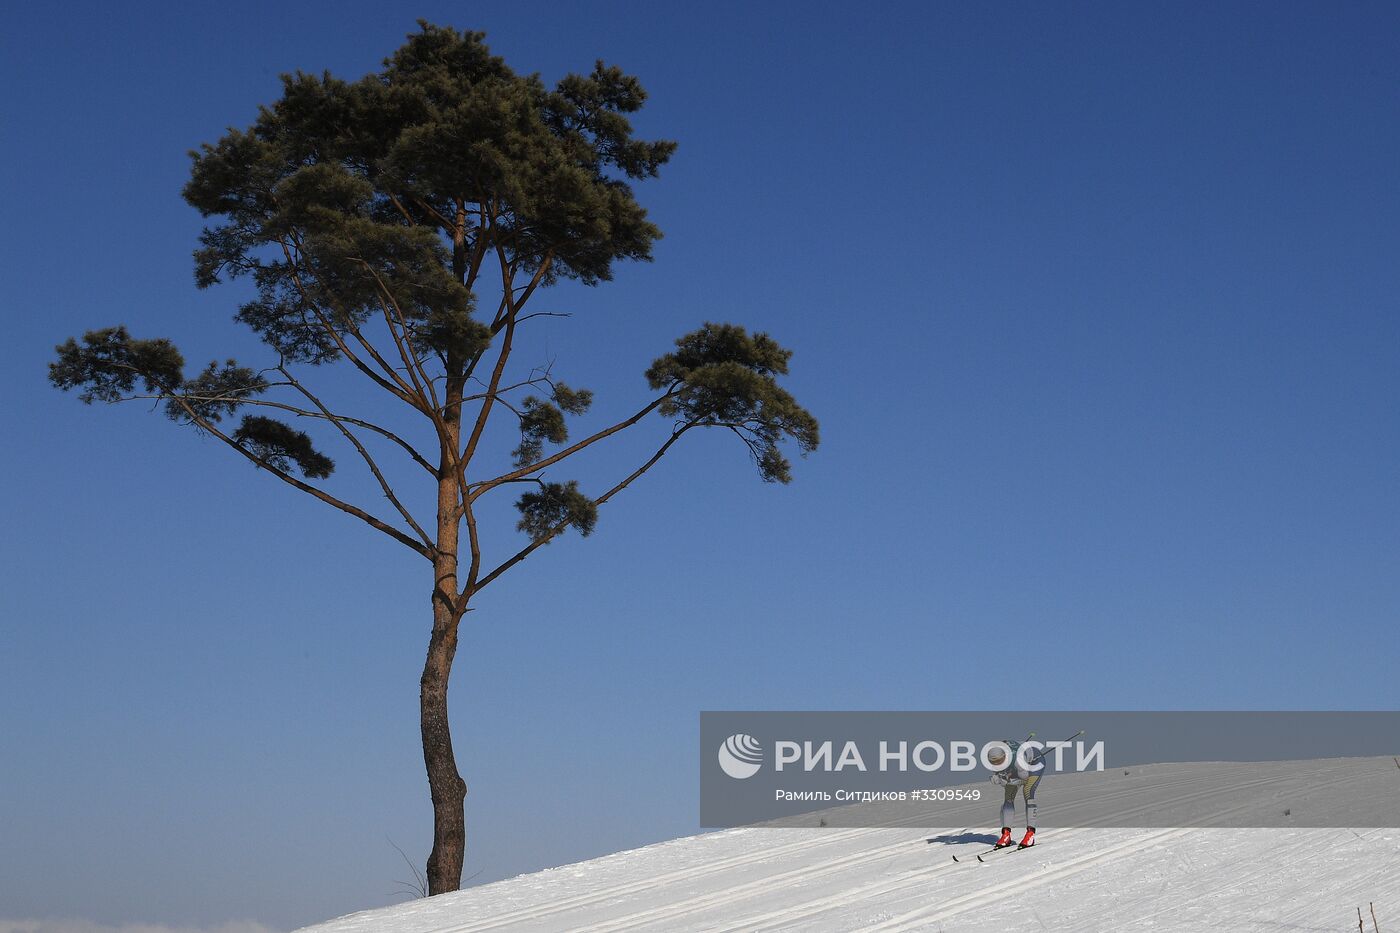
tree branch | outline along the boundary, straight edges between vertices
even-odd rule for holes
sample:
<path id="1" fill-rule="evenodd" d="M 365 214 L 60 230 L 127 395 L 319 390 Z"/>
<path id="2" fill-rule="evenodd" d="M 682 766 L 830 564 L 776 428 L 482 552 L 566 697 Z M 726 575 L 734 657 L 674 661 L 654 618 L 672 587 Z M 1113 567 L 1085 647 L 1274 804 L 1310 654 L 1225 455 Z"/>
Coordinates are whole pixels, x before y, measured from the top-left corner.
<path id="1" fill-rule="evenodd" d="M 279 365 L 278 369 L 287 379 L 291 385 L 316 406 L 319 411 L 335 425 L 358 452 L 378 482 L 385 496 L 419 537 L 425 547 L 429 549 L 434 548 L 434 543 L 398 498 L 380 470 L 376 462 L 353 433 L 338 419 L 333 416 L 320 400 L 291 375 L 284 365 Z"/>
<path id="2" fill-rule="evenodd" d="M 266 407 L 313 419 L 339 421 L 369 430 L 382 436 L 398 445 L 419 465 L 431 474 L 436 475 L 436 470 L 413 446 L 393 432 L 371 422 L 339 414 L 312 411 L 284 403 L 262 399 L 240 398 L 238 404 Z M 209 396 L 181 393 L 180 397 L 192 401 L 219 402 L 231 398 L 228 394 Z M 138 400 L 168 400 L 172 395 L 139 395 L 129 397 L 121 401 Z M 270 383 L 269 387 L 279 386 L 285 383 Z"/>
<path id="3" fill-rule="evenodd" d="M 286 242 L 278 240 L 290 267 L 290 275 L 297 289 L 320 325 L 336 344 L 337 348 L 355 367 L 381 387 L 411 406 L 422 411 L 424 407 L 414 396 L 410 387 L 399 378 L 397 373 L 379 359 L 377 352 L 370 348 L 371 355 L 385 367 L 393 381 L 389 381 L 370 367 L 351 350 L 335 328 L 320 310 L 318 305 L 310 296 L 297 270 L 297 262 Z M 356 332 L 357 339 L 363 347 L 367 345 L 363 337 Z M 347 328 L 354 334 L 354 328 Z M 345 314 L 347 322 L 350 315 Z"/>
<path id="4" fill-rule="evenodd" d="M 591 445 L 635 424 L 663 403 L 673 393 L 669 392 L 658 398 L 630 417 L 598 432 L 550 456 L 530 465 L 514 470 L 494 479 L 470 485 L 469 499 L 473 501 L 478 497 L 497 485 L 517 479 L 559 462 Z"/>
<path id="5" fill-rule="evenodd" d="M 195 425 L 228 445 L 259 467 L 267 470 L 290 485 L 362 521 L 405 545 L 421 556 L 431 559 L 432 553 L 431 549 L 398 529 L 358 507 L 337 498 L 292 476 L 286 472 L 258 457 L 221 431 L 206 419 L 200 417 L 181 396 L 168 392 L 166 397 L 176 401 Z"/>
<path id="6" fill-rule="evenodd" d="M 482 556 L 475 515 L 470 502 L 464 498 L 459 508 L 463 513 L 468 532 L 470 558 L 466 582 L 461 593 L 455 595 L 454 600 L 459 612 L 465 605 L 466 600 L 472 591 L 480 571 Z"/>
<path id="7" fill-rule="evenodd" d="M 564 531 L 570 523 L 568 519 L 557 524 L 544 536 L 533 541 L 493 570 L 463 593 L 463 603 L 505 572 L 526 558 L 538 548 L 552 540 Z M 594 501 L 596 505 L 602 505 L 651 468 L 685 432 L 694 427 L 696 423 L 692 422 L 684 425 L 675 431 L 645 463 Z"/>
<path id="8" fill-rule="evenodd" d="M 457 469 L 458 483 L 462 490 L 463 501 L 467 499 L 466 466 L 471 460 L 484 430 L 499 391 L 501 379 L 512 348 L 516 313 L 525 301 L 516 302 L 512 297 L 511 278 L 513 273 L 505 258 L 504 250 L 498 246 L 497 252 L 501 266 L 503 282 L 503 299 L 509 307 L 501 348 L 471 433 L 458 460 Z M 542 277 L 549 263 L 548 258 L 535 273 L 536 282 Z"/>
<path id="9" fill-rule="evenodd" d="M 446 430 L 440 415 L 441 406 L 432 379 L 406 341 L 410 329 L 401 307 L 377 270 L 364 260 L 359 261 L 374 278 L 381 293 L 380 303 L 385 322 L 418 396 L 423 399 L 428 406 L 435 424 L 442 434 Z M 394 316 L 404 331 L 402 338 L 394 326 Z"/>

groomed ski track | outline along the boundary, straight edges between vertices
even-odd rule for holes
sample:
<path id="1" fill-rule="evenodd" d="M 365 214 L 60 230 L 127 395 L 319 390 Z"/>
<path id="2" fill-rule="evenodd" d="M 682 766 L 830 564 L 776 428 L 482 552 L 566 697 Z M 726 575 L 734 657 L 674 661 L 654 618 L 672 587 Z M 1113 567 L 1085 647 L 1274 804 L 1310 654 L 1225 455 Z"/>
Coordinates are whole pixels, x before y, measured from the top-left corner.
<path id="1" fill-rule="evenodd" d="M 1342 799 L 1371 799 L 1390 822 L 1400 804 L 1400 772 L 1388 757 L 1220 766 L 1168 764 L 1046 779 L 1041 843 L 1027 850 L 998 853 L 981 864 L 972 856 L 989 848 L 997 803 L 989 800 L 940 807 L 948 828 L 929 831 L 918 826 L 927 818 L 910 817 L 912 827 L 729 830 L 683 838 L 437 897 L 359 913 L 305 929 L 311 933 L 483 933 L 487 931 L 714 931 L 881 930 L 1004 931 L 1008 930 L 1331 931 L 1355 927 L 1355 908 L 1375 902 L 1383 929 L 1400 925 L 1400 829 L 1053 828 L 1057 822 L 1078 822 L 1111 809 L 1119 822 L 1180 807 L 1206 807 L 1216 814 L 1244 811 L 1317 816 Z"/>

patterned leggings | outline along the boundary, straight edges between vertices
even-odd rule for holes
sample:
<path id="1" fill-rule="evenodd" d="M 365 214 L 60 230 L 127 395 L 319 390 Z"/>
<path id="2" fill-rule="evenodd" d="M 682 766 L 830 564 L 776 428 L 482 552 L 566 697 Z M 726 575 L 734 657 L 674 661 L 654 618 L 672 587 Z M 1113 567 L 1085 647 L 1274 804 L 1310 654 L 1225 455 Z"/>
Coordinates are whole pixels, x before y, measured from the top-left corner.
<path id="1" fill-rule="evenodd" d="M 1004 786 L 1004 801 L 1001 813 L 1001 826 L 1010 827 L 1015 815 L 1015 800 L 1019 789 L 1025 801 L 1026 819 L 1026 827 L 1036 827 L 1038 823 L 1038 807 L 1036 799 L 1036 792 L 1042 775 L 1034 775 L 1027 778 L 1020 784 L 1008 784 Z"/>

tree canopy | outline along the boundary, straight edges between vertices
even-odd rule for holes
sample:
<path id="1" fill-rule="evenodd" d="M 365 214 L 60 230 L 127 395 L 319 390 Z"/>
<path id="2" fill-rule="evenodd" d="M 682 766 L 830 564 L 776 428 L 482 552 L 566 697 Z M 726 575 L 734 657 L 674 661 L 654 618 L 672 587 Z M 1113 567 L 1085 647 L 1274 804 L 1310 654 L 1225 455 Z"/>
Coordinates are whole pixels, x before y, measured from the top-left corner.
<path id="1" fill-rule="evenodd" d="M 565 277 L 593 285 L 611 278 L 617 260 L 647 260 L 660 233 L 635 198 L 630 181 L 655 176 L 676 149 L 675 142 L 636 140 L 628 117 L 647 99 L 637 79 L 599 61 L 588 75 L 569 74 L 550 89 L 537 75 L 518 75 L 486 47 L 483 34 L 423 24 L 379 71 L 351 83 L 327 73 L 285 75 L 281 99 L 261 109 L 254 123 L 196 151 L 184 198 L 210 220 L 194 258 L 199 287 L 247 276 L 257 292 L 235 315 L 278 353 L 278 367 L 349 360 L 382 388 L 436 420 L 450 415 L 451 389 L 439 396 L 435 382 L 469 376 L 535 290 Z M 725 426 L 745 440 L 765 480 L 788 482 L 791 467 L 778 446 L 788 436 L 806 453 L 818 444 L 817 424 L 776 381 L 791 355 L 769 338 L 733 325 L 706 324 L 654 363 L 645 375 L 652 388 L 666 392 L 657 410 L 690 426 Z M 186 377 L 180 352 L 166 339 L 134 340 L 123 326 L 90 332 L 59 347 L 50 379 L 61 388 L 81 388 L 83 401 L 117 401 L 139 388 L 167 400 L 166 411 L 177 421 L 210 427 L 283 382 L 230 359 Z M 307 436 L 276 417 L 248 414 L 227 437 L 262 465 L 316 479 L 329 476 L 335 465 Z M 551 379 L 545 395 L 528 395 L 516 409 L 521 434 L 514 473 L 540 463 L 546 446 L 568 441 L 566 417 L 587 411 L 593 394 Z M 566 516 L 583 532 L 597 519 L 575 486 L 557 484 L 520 498 L 521 529 L 537 536 Z M 503 278 L 500 306 L 483 315 L 477 307 L 482 273 L 494 262 Z M 394 345 L 387 353 L 366 336 L 381 318 Z"/>

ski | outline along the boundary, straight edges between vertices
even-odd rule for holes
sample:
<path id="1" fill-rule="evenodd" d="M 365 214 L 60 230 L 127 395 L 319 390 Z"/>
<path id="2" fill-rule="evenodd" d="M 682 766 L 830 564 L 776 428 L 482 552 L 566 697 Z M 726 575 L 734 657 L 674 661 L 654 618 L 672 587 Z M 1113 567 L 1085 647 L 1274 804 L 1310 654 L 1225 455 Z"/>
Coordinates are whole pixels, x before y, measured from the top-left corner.
<path id="1" fill-rule="evenodd" d="M 994 848 L 988 852 L 980 854 L 976 857 L 979 862 L 985 862 L 984 856 L 989 856 L 989 855 L 1004 851 L 1015 851 L 1018 847 L 1014 845 L 1010 845 L 999 848 Z"/>
<path id="2" fill-rule="evenodd" d="M 976 855 L 977 860 L 982 860 L 983 855 L 988 855 L 1006 849 L 1016 848 L 1013 844 L 1008 846 L 998 847 L 994 846 L 981 852 Z M 955 855 L 951 856 L 955 862 L 962 863 L 964 860 Z"/>
<path id="3" fill-rule="evenodd" d="M 1016 845 L 1003 847 L 1003 849 L 993 850 L 993 852 L 1005 850 L 1016 851 L 1021 851 L 1036 847 L 1035 844 L 1027 846 L 1022 846 Z M 992 853 L 984 853 L 976 857 L 979 862 L 984 862 L 983 854 L 984 855 L 994 854 Z"/>

